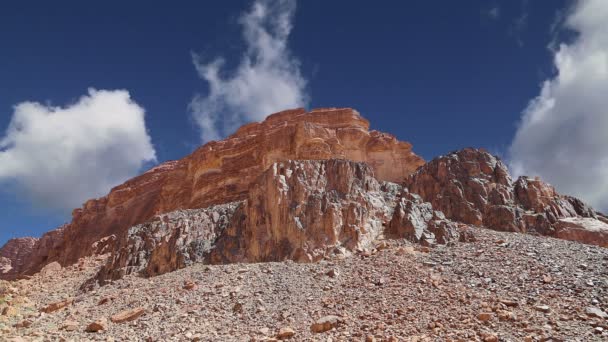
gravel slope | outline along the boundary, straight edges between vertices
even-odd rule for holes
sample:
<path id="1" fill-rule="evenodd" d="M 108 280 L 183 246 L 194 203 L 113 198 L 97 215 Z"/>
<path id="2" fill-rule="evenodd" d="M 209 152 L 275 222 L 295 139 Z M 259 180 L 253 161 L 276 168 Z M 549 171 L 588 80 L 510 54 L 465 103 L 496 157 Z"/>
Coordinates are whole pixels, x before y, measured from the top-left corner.
<path id="1" fill-rule="evenodd" d="M 84 341 L 257 341 L 276 338 L 282 328 L 282 335 L 297 341 L 588 341 L 608 341 L 608 249 L 556 239 L 470 228 L 478 241 L 428 249 L 402 241 L 380 241 L 372 253 L 323 261 L 315 264 L 273 263 L 208 266 L 202 264 L 148 279 L 130 276 L 88 293 L 79 293 L 78 287 L 95 272 L 102 259 L 85 259 L 81 264 L 46 275 L 39 274 L 27 280 L 0 284 L 0 332 L 0 340 L 45 341 L 67 340 Z M 112 323 L 109 317 L 123 311 L 143 307 L 143 314 L 130 322 Z M 73 297 L 73 303 L 53 312 L 43 313 L 38 311 L 49 304 Z M 326 318 L 329 331 L 318 333 L 310 331 L 314 322 L 329 315 L 338 316 Z M 85 331 L 90 323 L 106 317 L 105 329 L 95 333 Z"/>

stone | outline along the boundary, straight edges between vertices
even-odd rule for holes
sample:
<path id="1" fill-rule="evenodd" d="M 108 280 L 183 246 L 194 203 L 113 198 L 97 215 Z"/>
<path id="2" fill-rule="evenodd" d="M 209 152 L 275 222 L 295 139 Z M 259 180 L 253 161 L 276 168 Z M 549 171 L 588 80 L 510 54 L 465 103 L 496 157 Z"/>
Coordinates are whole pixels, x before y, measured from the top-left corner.
<path id="1" fill-rule="evenodd" d="M 111 316 L 110 319 L 113 323 L 121 323 L 135 320 L 136 319 L 143 314 L 146 310 L 142 307 L 138 307 L 133 309 L 122 311 L 118 313 Z"/>
<path id="2" fill-rule="evenodd" d="M 495 334 L 489 333 L 491 334 L 484 334 L 483 337 L 483 341 L 486 342 L 498 342 L 499 340 L 498 336 Z"/>
<path id="3" fill-rule="evenodd" d="M 535 309 L 535 310 L 546 313 L 550 311 L 550 307 L 546 305 L 538 305 L 534 307 Z"/>
<path id="4" fill-rule="evenodd" d="M 44 266 L 39 273 L 42 277 L 51 277 L 57 275 L 62 269 L 62 267 L 58 262 L 54 261 Z"/>
<path id="5" fill-rule="evenodd" d="M 61 329 L 67 331 L 74 331 L 78 330 L 79 325 L 78 322 L 77 322 L 73 320 L 67 320 L 63 322 L 61 326 Z"/>
<path id="6" fill-rule="evenodd" d="M 507 299 L 499 299 L 499 302 L 503 304 L 508 307 L 516 307 L 520 304 L 516 301 Z"/>
<path id="7" fill-rule="evenodd" d="M 106 330 L 108 324 L 107 319 L 103 318 L 101 318 L 91 323 L 87 326 L 85 330 L 88 332 L 97 332 L 102 330 Z"/>
<path id="8" fill-rule="evenodd" d="M 183 288 L 187 290 L 191 290 L 195 289 L 197 285 L 196 282 L 192 281 L 185 281 L 184 284 Z"/>
<path id="9" fill-rule="evenodd" d="M 19 322 L 14 325 L 15 328 L 28 328 L 34 323 L 30 320 L 26 319 Z"/>
<path id="10" fill-rule="evenodd" d="M 18 314 L 18 309 L 13 306 L 7 306 L 3 308 L 1 314 L 4 316 L 10 317 L 15 316 Z"/>
<path id="11" fill-rule="evenodd" d="M 72 304 L 74 300 L 73 298 L 69 298 L 61 301 L 55 302 L 49 304 L 45 307 L 40 309 L 41 312 L 48 313 L 53 313 L 51 312 L 57 311 L 66 307 Z"/>
<path id="12" fill-rule="evenodd" d="M 284 327 L 280 329 L 276 336 L 278 340 L 288 339 L 292 338 L 296 334 L 294 330 L 290 327 Z"/>
<path id="13" fill-rule="evenodd" d="M 601 319 L 606 319 L 608 318 L 608 314 L 600 309 L 596 307 L 587 307 L 585 310 L 585 312 L 588 316 L 592 317 L 603 318 Z"/>
<path id="14" fill-rule="evenodd" d="M 340 317 L 332 315 L 328 315 L 323 317 L 319 319 L 314 323 L 312 324 L 310 328 L 312 332 L 317 333 L 322 333 L 330 330 L 336 327 L 340 321 Z"/>
<path id="15" fill-rule="evenodd" d="M 493 314 L 488 312 L 482 312 L 478 314 L 478 319 L 483 322 L 486 322 L 491 320 L 493 316 Z"/>
<path id="16" fill-rule="evenodd" d="M 330 269 L 330 270 L 326 272 L 326 276 L 327 275 L 332 278 L 335 278 L 339 276 L 339 271 L 336 269 Z"/>

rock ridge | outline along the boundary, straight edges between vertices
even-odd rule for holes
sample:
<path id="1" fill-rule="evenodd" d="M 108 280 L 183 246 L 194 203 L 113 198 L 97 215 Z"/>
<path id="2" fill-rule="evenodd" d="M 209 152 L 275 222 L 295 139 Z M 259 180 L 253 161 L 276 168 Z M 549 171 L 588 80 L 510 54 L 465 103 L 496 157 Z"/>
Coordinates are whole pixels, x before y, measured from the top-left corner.
<path id="1" fill-rule="evenodd" d="M 349 108 L 320 108 L 308 112 L 303 109 L 288 110 L 270 115 L 264 121 L 243 126 L 225 140 L 208 142 L 185 158 L 175 161 L 166 162 L 112 189 L 107 196 L 87 201 L 82 207 L 73 211 L 72 221 L 63 227 L 60 232 L 50 232 L 35 243 L 36 256 L 25 262 L 11 263 L 9 274 L 0 274 L 0 278 L 14 277 L 19 274 L 33 274 L 46 264 L 55 261 L 63 265 L 74 264 L 80 257 L 95 254 L 100 246 L 111 248 L 112 240 L 99 241 L 107 237 L 122 235 L 129 227 L 149 221 L 156 215 L 182 209 L 197 209 L 246 199 L 250 184 L 275 162 L 293 159 L 319 160 L 336 158 L 365 162 L 373 169 L 378 179 L 399 182 L 423 164 L 424 160 L 412 152 L 411 144 L 399 141 L 392 135 L 369 130 L 369 122 L 356 111 Z M 18 242 L 14 241 L 2 248 L 10 261 L 17 256 L 7 252 Z M 3 258 L 2 265 L 9 263 Z M 75 247 L 73 241 L 79 241 Z"/>

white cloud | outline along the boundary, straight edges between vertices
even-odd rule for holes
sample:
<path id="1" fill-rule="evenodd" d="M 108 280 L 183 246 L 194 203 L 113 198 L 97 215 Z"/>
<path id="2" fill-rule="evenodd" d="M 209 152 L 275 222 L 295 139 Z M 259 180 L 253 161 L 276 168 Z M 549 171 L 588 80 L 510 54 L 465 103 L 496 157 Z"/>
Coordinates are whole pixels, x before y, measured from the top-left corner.
<path id="1" fill-rule="evenodd" d="M 89 89 L 88 94 L 82 97 L 74 104 L 64 107 L 54 107 L 34 102 L 24 102 L 15 106 L 13 116 L 5 135 L 0 141 L 0 181 L 4 184 L 16 184 L 18 190 L 23 191 L 35 204 L 46 208 L 63 210 L 78 207 L 87 199 L 105 194 L 114 186 L 135 175 L 146 162 L 156 161 L 155 152 L 145 126 L 144 109 L 134 102 L 126 90 L 99 90 Z"/>
<path id="2" fill-rule="evenodd" d="M 209 63 L 204 63 L 198 55 L 193 55 L 193 61 L 200 77 L 208 83 L 209 89 L 208 94 L 195 96 L 190 103 L 190 110 L 201 131 L 202 141 L 216 140 L 230 133 L 244 123 L 262 120 L 268 115 L 284 109 L 306 106 L 308 101 L 306 90 L 306 81 L 301 74 L 298 60 L 292 56 L 288 48 L 288 38 L 292 28 L 296 5 L 295 0 L 256 0 L 249 11 L 242 15 L 239 22 L 242 26 L 246 49 L 236 70 L 229 73 L 223 73 L 224 60 L 219 58 Z"/>
<path id="3" fill-rule="evenodd" d="M 577 37 L 570 43 L 562 43 L 554 52 L 554 64 L 557 74 L 544 82 L 539 96 L 532 100 L 525 110 L 510 149 L 511 165 L 516 174 L 532 174 L 541 176 L 557 187 L 559 191 L 575 195 L 588 201 L 600 210 L 608 210 L 608 24 L 608 0 L 583 0 L 577 2 L 565 20 L 565 27 L 578 33 Z"/>

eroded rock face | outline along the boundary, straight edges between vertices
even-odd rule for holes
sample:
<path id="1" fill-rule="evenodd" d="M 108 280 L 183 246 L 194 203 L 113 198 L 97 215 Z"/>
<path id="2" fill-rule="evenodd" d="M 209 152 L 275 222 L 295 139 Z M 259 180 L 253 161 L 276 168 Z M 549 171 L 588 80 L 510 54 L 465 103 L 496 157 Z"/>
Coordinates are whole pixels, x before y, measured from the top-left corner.
<path id="1" fill-rule="evenodd" d="M 460 235 L 456 223 L 446 219 L 444 214 L 440 211 L 435 211 L 430 202 L 423 202 L 420 196 L 410 193 L 406 190 L 399 200 L 394 211 L 394 214 L 386 230 L 386 236 L 392 238 L 405 238 L 415 242 L 419 242 L 428 245 L 453 243 L 459 240 Z"/>
<path id="2" fill-rule="evenodd" d="M 435 209 L 442 211 L 450 220 L 476 225 L 482 225 L 495 230 L 535 233 L 559 237 L 568 236 L 566 227 L 560 220 L 566 218 L 576 218 L 583 217 L 600 223 L 598 214 L 591 208 L 576 198 L 561 195 L 551 186 L 538 179 L 522 177 L 513 182 L 505 165 L 497 158 L 482 150 L 468 148 L 439 157 L 426 164 L 406 180 L 406 186 L 412 192 L 420 195 L 424 201 L 430 202 Z M 605 239 L 598 231 L 587 230 L 585 234 L 571 232 L 573 240 L 577 235 L 582 243 L 602 244 Z M 560 233 L 557 232 L 558 225 Z"/>
<path id="3" fill-rule="evenodd" d="M 318 260 L 339 248 L 349 252 L 368 248 L 374 239 L 383 232 L 383 226 L 391 217 L 399 187 L 394 184 L 381 184 L 374 176 L 373 170 L 367 164 L 341 160 L 321 161 L 290 161 L 275 163 L 252 186 L 243 210 L 244 214 L 234 226 L 230 227 L 218 241 L 210 259 L 213 263 L 238 262 L 279 261 L 287 259 L 303 262 Z"/>
<path id="4" fill-rule="evenodd" d="M 12 279 L 18 275 L 18 270 L 22 269 L 27 264 L 29 256 L 31 255 L 35 245 L 36 245 L 37 239 L 28 237 L 26 238 L 18 238 L 9 240 L 0 250 L 0 274 L 3 279 Z"/>
<path id="5" fill-rule="evenodd" d="M 135 273 L 147 277 L 161 274 L 188 266 L 195 262 L 202 262 L 223 230 L 227 228 L 230 223 L 235 212 L 242 203 L 237 202 L 213 206 L 203 209 L 181 210 L 155 216 L 152 221 L 132 227 L 124 234 L 117 239 L 116 246 L 106 265 L 99 272 L 96 279 L 99 283 L 104 283 L 108 280 L 118 279 L 127 274 Z"/>
<path id="6" fill-rule="evenodd" d="M 99 241 L 108 236 L 118 236 L 132 226 L 148 221 L 156 215 L 182 209 L 204 208 L 212 205 L 245 200 L 250 184 L 275 162 L 293 159 L 320 160 L 336 158 L 365 162 L 370 166 L 379 180 L 399 182 L 425 162 L 413 152 L 409 143 L 397 141 L 392 135 L 369 130 L 369 122 L 352 109 L 327 108 L 307 112 L 303 109 L 288 110 L 271 115 L 262 122 L 245 125 L 225 140 L 209 142 L 181 160 L 164 163 L 114 188 L 107 196 L 86 202 L 82 208 L 74 210 L 72 222 L 62 230 L 59 244 L 53 242 L 51 246 L 41 242 L 34 248 L 39 255 L 21 263 L 12 262 L 12 272 L 33 274 L 48 262 L 59 261 L 63 266 L 76 262 L 80 257 L 96 253 L 100 247 Z"/>
<path id="7" fill-rule="evenodd" d="M 196 262 L 226 263 L 239 262 L 277 261 L 289 259 L 301 262 L 317 261 L 339 249 L 342 254 L 370 248 L 377 237 L 383 233 L 386 223 L 391 219 L 398 196 L 402 189 L 398 184 L 376 181 L 372 168 L 363 163 L 333 159 L 321 161 L 288 161 L 275 163 L 250 186 L 247 201 L 213 206 L 205 209 L 183 210 L 157 216 L 150 222 L 134 226 L 124 235 L 118 237 L 115 251 L 96 277 L 84 285 L 82 289 L 88 289 L 112 279 L 118 279 L 127 274 L 136 273 L 142 276 L 152 276 L 175 270 Z"/>

